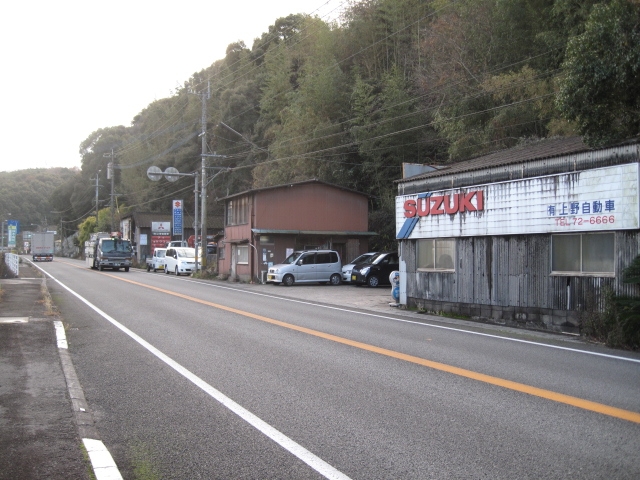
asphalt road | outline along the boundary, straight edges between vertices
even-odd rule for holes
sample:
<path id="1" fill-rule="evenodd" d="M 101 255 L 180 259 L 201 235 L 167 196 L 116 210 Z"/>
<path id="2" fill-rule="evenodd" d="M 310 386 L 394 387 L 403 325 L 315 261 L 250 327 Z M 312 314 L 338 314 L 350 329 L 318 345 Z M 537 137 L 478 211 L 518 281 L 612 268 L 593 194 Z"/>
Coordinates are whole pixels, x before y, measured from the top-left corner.
<path id="1" fill-rule="evenodd" d="M 309 286 L 235 285 L 143 271 L 96 272 L 79 261 L 58 259 L 40 266 L 61 283 L 47 282 L 65 323 L 70 353 L 99 433 L 125 479 L 142 478 L 208 479 L 283 478 L 423 479 L 428 478 L 640 478 L 640 357 L 543 335 L 405 314 L 389 307 L 388 291 L 348 286 Z"/>

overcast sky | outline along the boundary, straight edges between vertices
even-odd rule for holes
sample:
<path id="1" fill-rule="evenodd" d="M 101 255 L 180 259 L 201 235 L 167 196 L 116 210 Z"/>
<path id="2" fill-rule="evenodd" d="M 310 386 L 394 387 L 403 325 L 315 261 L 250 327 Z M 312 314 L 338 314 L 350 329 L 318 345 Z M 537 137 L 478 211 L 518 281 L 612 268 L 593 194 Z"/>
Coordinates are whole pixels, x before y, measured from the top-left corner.
<path id="1" fill-rule="evenodd" d="M 0 171 L 47 167 L 80 167 L 79 144 L 98 128 L 130 124 L 133 117 L 155 100 L 167 97 L 195 73 L 223 58 L 228 44 L 242 39 L 248 47 L 280 17 L 293 13 L 310 13 L 327 20 L 336 18 L 343 0 L 98 0 L 10 0 L 0 5 L 0 29 L 1 55 L 0 78 L 1 111 L 0 135 L 2 139 Z"/>

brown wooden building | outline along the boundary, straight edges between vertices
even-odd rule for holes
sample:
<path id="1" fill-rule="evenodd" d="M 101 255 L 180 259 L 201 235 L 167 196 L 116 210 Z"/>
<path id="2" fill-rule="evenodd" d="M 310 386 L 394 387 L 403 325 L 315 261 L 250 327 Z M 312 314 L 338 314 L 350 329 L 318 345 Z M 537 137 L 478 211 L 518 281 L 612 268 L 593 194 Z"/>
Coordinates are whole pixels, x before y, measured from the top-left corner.
<path id="1" fill-rule="evenodd" d="M 322 248 L 336 249 L 344 263 L 367 251 L 369 238 L 376 233 L 368 231 L 368 195 L 316 180 L 301 182 L 246 191 L 219 199 L 225 205 L 225 219 L 224 238 L 218 239 L 218 272 L 234 280 L 251 281 L 262 281 L 270 265 L 281 263 L 292 250 Z"/>

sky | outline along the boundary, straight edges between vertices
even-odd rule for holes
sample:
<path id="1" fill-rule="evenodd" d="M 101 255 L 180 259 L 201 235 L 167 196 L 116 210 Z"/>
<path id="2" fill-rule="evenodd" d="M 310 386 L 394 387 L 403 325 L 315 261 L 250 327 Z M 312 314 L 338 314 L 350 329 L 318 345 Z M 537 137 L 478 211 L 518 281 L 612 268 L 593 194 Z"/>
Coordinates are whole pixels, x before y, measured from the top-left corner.
<path id="1" fill-rule="evenodd" d="M 261 36 L 276 19 L 294 13 L 309 13 L 329 21 L 337 18 L 345 0 L 176 0 L 35 0 L 29 1 L 11 0 L 0 5 L 0 137 L 2 141 L 0 172 L 33 168 L 80 167 L 79 145 L 93 132 L 101 128 L 130 124 L 133 118 L 153 101 L 168 97 L 195 73 L 222 59 L 229 44 L 242 39 L 250 49 L 255 38 Z"/>

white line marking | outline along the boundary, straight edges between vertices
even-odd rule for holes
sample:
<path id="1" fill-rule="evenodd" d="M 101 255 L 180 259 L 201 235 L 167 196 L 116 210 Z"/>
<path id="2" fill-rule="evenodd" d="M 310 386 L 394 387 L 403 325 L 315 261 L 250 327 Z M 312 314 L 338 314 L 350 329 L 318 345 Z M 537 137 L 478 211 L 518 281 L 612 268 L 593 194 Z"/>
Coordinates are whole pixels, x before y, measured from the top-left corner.
<path id="1" fill-rule="evenodd" d="M 97 480 L 123 480 L 123 479 L 111 455 L 101 440 L 87 439 L 83 439 L 83 443 L 88 453 Z"/>
<path id="2" fill-rule="evenodd" d="M 166 355 L 120 323 L 48 273 L 42 270 L 49 277 L 97 313 L 123 332 L 177 372 L 182 375 L 209 395 L 272 440 L 301 460 L 326 478 L 334 480 L 350 480 L 347 476 L 271 426 L 258 417 L 235 402 Z"/>
<path id="3" fill-rule="evenodd" d="M 58 348 L 68 349 L 68 345 L 65 332 L 64 327 L 61 321 L 54 321 L 54 325 L 57 339 L 57 344 Z"/>

